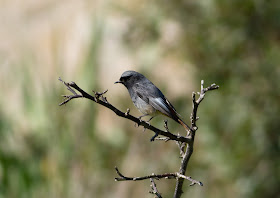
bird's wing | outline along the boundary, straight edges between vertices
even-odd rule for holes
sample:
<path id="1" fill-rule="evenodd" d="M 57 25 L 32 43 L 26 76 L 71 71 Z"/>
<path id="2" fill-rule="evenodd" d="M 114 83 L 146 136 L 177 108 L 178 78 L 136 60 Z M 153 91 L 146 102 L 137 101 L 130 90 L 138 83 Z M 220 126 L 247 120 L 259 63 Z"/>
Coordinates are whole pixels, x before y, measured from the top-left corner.
<path id="1" fill-rule="evenodd" d="M 175 109 L 168 100 L 164 97 L 165 98 L 154 98 L 150 99 L 150 104 L 156 109 L 162 113 L 173 119 L 177 122 L 178 122 L 179 116 Z"/>
<path id="2" fill-rule="evenodd" d="M 151 105 L 157 110 L 162 113 L 178 122 L 178 118 L 179 118 L 178 114 L 175 109 L 172 105 L 165 97 L 162 93 L 157 87 L 153 85 L 146 86 L 142 84 L 136 83 L 134 87 L 134 90 L 138 97 L 139 97 L 147 103 Z"/>

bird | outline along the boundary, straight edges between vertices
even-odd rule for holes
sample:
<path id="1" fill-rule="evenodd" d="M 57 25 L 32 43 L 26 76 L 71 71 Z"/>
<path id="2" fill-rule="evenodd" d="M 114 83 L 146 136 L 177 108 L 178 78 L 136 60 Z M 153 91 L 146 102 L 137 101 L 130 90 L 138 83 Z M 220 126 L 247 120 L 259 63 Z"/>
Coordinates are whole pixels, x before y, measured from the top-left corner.
<path id="1" fill-rule="evenodd" d="M 172 119 L 183 126 L 188 132 L 192 129 L 179 117 L 179 115 L 174 107 L 158 88 L 149 80 L 143 75 L 135 71 L 125 71 L 121 76 L 119 80 L 115 82 L 115 84 L 119 83 L 124 85 L 127 89 L 133 102 L 136 107 L 143 115 L 140 116 L 139 119 L 146 116 L 152 116 L 147 122 L 148 122 L 158 114 L 162 114 Z"/>

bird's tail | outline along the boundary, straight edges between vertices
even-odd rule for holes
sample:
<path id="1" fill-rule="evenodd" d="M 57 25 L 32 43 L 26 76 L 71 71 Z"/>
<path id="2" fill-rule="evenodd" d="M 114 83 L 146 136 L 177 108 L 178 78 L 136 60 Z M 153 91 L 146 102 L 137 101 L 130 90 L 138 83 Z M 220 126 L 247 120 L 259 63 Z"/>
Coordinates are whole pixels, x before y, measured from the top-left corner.
<path id="1" fill-rule="evenodd" d="M 186 131 L 191 131 L 191 128 L 179 118 L 178 117 L 178 122 L 184 127 Z"/>

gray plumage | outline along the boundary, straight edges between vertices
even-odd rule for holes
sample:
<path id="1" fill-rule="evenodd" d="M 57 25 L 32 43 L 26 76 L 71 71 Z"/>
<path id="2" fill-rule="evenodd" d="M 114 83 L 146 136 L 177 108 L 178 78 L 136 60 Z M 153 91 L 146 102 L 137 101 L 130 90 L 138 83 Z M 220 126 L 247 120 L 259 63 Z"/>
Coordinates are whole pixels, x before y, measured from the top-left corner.
<path id="1" fill-rule="evenodd" d="M 189 127 L 180 119 L 178 114 L 173 106 L 167 99 L 159 89 L 149 80 L 143 75 L 137 72 L 133 71 L 126 71 L 121 75 L 120 80 L 114 83 L 121 83 L 127 88 L 131 98 L 135 106 L 144 114 L 142 117 L 148 115 L 152 116 L 152 119 L 157 113 L 161 113 L 171 118 L 189 129 Z"/>

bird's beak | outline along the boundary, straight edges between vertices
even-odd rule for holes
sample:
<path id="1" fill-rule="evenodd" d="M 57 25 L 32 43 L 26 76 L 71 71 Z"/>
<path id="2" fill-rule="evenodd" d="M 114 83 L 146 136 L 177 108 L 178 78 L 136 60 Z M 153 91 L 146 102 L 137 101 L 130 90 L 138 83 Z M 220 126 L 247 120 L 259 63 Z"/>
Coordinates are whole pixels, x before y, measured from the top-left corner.
<path id="1" fill-rule="evenodd" d="M 121 81 L 116 81 L 114 84 L 120 83 L 123 84 L 123 82 Z"/>

